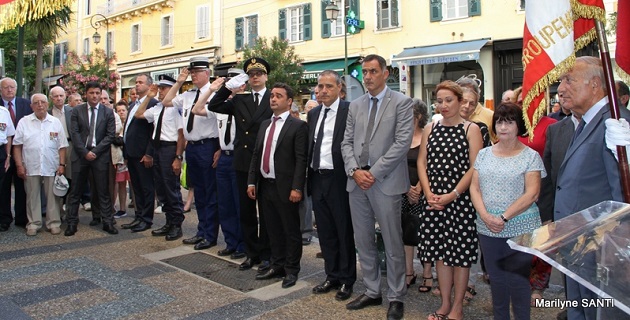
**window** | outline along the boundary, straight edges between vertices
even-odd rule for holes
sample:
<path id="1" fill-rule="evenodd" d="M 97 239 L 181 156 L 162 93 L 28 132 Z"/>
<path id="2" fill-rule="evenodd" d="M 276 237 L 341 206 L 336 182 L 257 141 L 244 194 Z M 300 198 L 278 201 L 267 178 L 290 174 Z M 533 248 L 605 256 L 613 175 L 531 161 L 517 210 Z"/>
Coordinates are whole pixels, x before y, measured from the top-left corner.
<path id="1" fill-rule="evenodd" d="M 83 55 L 87 55 L 86 56 L 90 54 L 90 38 L 85 38 L 83 41 Z"/>
<path id="2" fill-rule="evenodd" d="M 64 64 L 67 58 L 68 47 L 68 43 L 66 42 L 62 42 L 64 43 L 55 44 L 54 49 L 54 58 L 53 60 L 54 66 L 59 66 Z"/>
<path id="3" fill-rule="evenodd" d="M 199 39 L 206 39 L 209 37 L 210 25 L 209 14 L 210 16 L 210 10 L 209 6 L 198 6 L 197 9 L 197 15 L 196 38 Z"/>
<path id="4" fill-rule="evenodd" d="M 91 0 L 85 0 L 85 15 L 88 16 L 91 14 Z"/>
<path id="5" fill-rule="evenodd" d="M 137 52 L 141 50 L 141 28 L 140 24 L 133 24 L 131 28 L 131 52 Z"/>
<path id="6" fill-rule="evenodd" d="M 163 17 L 162 16 L 161 23 L 161 46 L 168 46 L 173 44 L 173 20 L 172 22 L 173 16 L 171 15 Z"/>
<path id="7" fill-rule="evenodd" d="M 481 15 L 481 0 L 430 0 L 430 21 L 437 21 L 457 19 Z"/>
<path id="8" fill-rule="evenodd" d="M 338 15 L 337 20 L 333 21 L 331 25 L 331 35 L 334 36 L 344 35 L 346 25 L 345 24 L 345 20 L 347 9 L 345 0 L 340 0 L 336 3 L 340 10 Z"/>
<path id="9" fill-rule="evenodd" d="M 343 35 L 347 28 L 345 21 L 351 10 L 355 18 L 360 20 L 359 15 L 360 11 L 359 4 L 360 0 L 338 0 L 334 1 L 338 8 L 339 8 L 339 12 L 337 20 L 332 22 L 327 19 L 325 9 L 330 3 L 329 1 L 322 1 L 322 38 L 327 38 L 331 36 L 338 36 Z"/>
<path id="10" fill-rule="evenodd" d="M 520 2 L 519 7 L 520 10 L 525 10 L 525 4 L 526 2 L 527 1 L 523 0 L 518 1 Z"/>
<path id="11" fill-rule="evenodd" d="M 257 15 L 253 15 L 248 17 L 240 18 L 236 18 L 235 21 L 236 28 L 235 31 L 236 40 L 235 45 L 236 50 L 241 50 L 245 47 L 253 46 L 258 36 L 258 19 Z"/>
<path id="12" fill-rule="evenodd" d="M 398 7 L 398 0 L 377 0 L 377 29 L 381 29 L 394 28 L 399 26 Z"/>
<path id="13" fill-rule="evenodd" d="M 279 12 L 279 38 L 288 40 L 290 42 L 296 42 L 308 40 L 311 40 L 312 36 L 311 15 L 311 4 L 305 4 L 305 5 L 282 9 Z"/>

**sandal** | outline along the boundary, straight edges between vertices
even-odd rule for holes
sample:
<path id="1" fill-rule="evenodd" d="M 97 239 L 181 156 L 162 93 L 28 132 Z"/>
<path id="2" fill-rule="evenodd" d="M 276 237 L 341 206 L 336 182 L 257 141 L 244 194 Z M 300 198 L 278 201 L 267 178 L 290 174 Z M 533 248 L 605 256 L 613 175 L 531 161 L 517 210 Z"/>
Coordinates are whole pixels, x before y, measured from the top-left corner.
<path id="1" fill-rule="evenodd" d="M 423 281 L 421 285 L 419 286 L 418 291 L 422 293 L 430 292 L 433 286 L 433 278 L 431 277 L 423 277 Z M 429 281 L 431 281 L 429 285 L 427 285 L 428 280 Z"/>
<path id="2" fill-rule="evenodd" d="M 410 286 L 415 284 L 417 279 L 417 275 L 415 274 L 407 274 L 406 277 L 411 277 L 409 282 L 406 283 L 407 288 L 411 287 Z"/>
<path id="3" fill-rule="evenodd" d="M 448 319 L 447 315 L 443 314 L 440 314 L 436 312 L 432 313 L 431 313 L 427 319 L 428 320 L 444 320 Z"/>
<path id="4" fill-rule="evenodd" d="M 530 300 L 530 306 L 532 307 L 536 307 L 537 301 L 537 300 L 541 299 L 540 300 L 544 299 L 543 296 L 543 292 L 542 290 L 538 290 L 534 289 L 536 290 L 532 290 L 532 292 Z"/>
<path id="5" fill-rule="evenodd" d="M 477 293 L 474 287 L 468 286 L 465 293 L 463 304 L 466 305 L 470 304 L 472 302 L 473 298 Z"/>

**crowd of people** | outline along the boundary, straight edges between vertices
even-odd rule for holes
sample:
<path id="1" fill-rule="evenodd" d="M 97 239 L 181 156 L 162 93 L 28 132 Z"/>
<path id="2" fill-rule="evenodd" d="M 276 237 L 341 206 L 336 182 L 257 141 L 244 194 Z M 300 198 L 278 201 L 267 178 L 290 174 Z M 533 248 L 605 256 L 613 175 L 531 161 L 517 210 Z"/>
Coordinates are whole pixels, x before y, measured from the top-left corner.
<path id="1" fill-rule="evenodd" d="M 582 56 L 560 80 L 557 105 L 549 116 L 542 117 L 530 138 L 523 119 L 521 88 L 504 92 L 503 100 L 493 111 L 480 104 L 480 82 L 473 77 L 442 81 L 435 89 L 435 105 L 440 116 L 431 121 L 426 103 L 392 90 L 385 85 L 389 74 L 384 57 L 369 54 L 362 60 L 363 80 L 368 93 L 350 102 L 345 100 L 345 87 L 338 73 L 329 69 L 319 74 L 315 101 L 308 101 L 307 115 L 303 120 L 295 109 L 293 88 L 280 82 L 268 87 L 269 64 L 260 56 L 246 60 L 242 69 L 230 69 L 228 77 L 211 80 L 210 62 L 204 57 L 191 58 L 189 67 L 182 70 L 177 79 L 161 74 L 157 83 L 147 74 L 137 75 L 131 102 L 122 100 L 113 105 L 98 83 L 86 83 L 84 104 L 78 95 L 67 96 L 61 86 L 50 89 L 51 109 L 46 95 L 33 94 L 30 101 L 15 96 L 16 82 L 8 77 L 1 80 L 0 135 L 1 190 L 0 231 L 6 231 L 13 221 L 33 237 L 45 226 L 52 234 L 60 234 L 63 218 L 67 237 L 78 233 L 79 211 L 89 179 L 92 196 L 92 226 L 100 225 L 108 234 L 118 234 L 115 219 L 126 215 L 128 183 L 133 191 L 135 218 L 119 227 L 138 233 L 151 229 L 151 234 L 172 242 L 183 237 L 184 205 L 179 176 L 185 173 L 188 186 L 193 189 L 198 222 L 196 234 L 181 241 L 199 251 L 216 246 L 220 228 L 227 245 L 217 255 L 243 260 L 238 270 L 257 268 L 256 280 L 282 278 L 282 288 L 292 287 L 298 280 L 303 245 L 310 243 L 311 209 L 314 214 L 324 263 L 325 279 L 311 290 L 315 295 L 336 291 L 335 298 L 343 302 L 352 296 L 359 261 L 365 291 L 345 306 L 351 311 L 382 304 L 384 293 L 389 303 L 387 319 L 403 319 L 405 294 L 418 281 L 413 261 L 418 256 L 423 268 L 417 290 L 441 297 L 440 307 L 428 315 L 429 320 L 462 319 L 476 292 L 469 270 L 479 259 L 491 288 L 494 319 L 529 319 L 532 304 L 542 297 L 552 271 L 549 265 L 531 255 L 509 248 L 507 240 L 606 200 L 622 200 L 615 145 L 630 145 L 630 128 L 625 120 L 611 120 L 600 59 Z M 566 280 L 567 299 L 595 298 L 595 294 L 571 279 Z M 569 307 L 568 319 L 595 319 L 594 309 Z M 156 197 L 166 217 L 165 225 L 152 229 Z M 383 241 L 386 270 L 386 289 L 381 288 L 381 266 L 377 238 Z M 619 81 L 616 86 L 622 105 L 628 103 L 628 86 Z M 180 94 L 180 89 L 190 75 L 194 88 Z M 15 191 L 15 219 L 10 211 L 11 184 Z M 621 118 L 630 119 L 624 106 Z M 181 173 L 185 156 L 187 169 Z"/>

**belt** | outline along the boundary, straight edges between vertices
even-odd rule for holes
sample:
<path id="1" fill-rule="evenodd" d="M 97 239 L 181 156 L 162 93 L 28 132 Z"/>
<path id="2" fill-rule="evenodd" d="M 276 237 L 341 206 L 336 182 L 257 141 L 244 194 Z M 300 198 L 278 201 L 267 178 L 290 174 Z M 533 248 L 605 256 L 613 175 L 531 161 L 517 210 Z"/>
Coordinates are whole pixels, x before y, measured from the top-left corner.
<path id="1" fill-rule="evenodd" d="M 314 172 L 319 174 L 322 175 L 328 175 L 333 174 L 334 170 L 332 169 L 319 169 L 317 170 L 313 170 Z"/>
<path id="2" fill-rule="evenodd" d="M 370 170 L 371 166 L 367 165 L 363 167 L 361 167 L 361 170 Z"/>
<path id="3" fill-rule="evenodd" d="M 177 144 L 177 142 L 175 141 L 164 141 L 160 140 L 159 142 L 153 142 L 158 146 L 176 146 Z"/>
<path id="4" fill-rule="evenodd" d="M 234 151 L 232 150 L 221 150 L 221 154 L 228 156 L 232 156 L 234 153 Z"/>
<path id="5" fill-rule="evenodd" d="M 210 143 L 214 141 L 215 139 L 218 143 L 218 138 L 208 138 L 204 139 L 195 141 L 189 141 L 187 142 L 193 145 L 201 144 L 202 145 L 206 143 Z"/>
<path id="6" fill-rule="evenodd" d="M 275 184 L 276 180 L 277 179 L 267 178 L 262 178 L 262 181 L 265 182 L 272 184 Z"/>

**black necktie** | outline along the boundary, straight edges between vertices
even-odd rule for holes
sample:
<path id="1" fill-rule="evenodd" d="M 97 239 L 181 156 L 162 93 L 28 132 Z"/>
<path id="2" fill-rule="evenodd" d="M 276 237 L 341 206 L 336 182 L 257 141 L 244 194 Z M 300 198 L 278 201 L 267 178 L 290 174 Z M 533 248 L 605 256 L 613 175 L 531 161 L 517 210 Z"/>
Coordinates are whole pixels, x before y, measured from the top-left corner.
<path id="1" fill-rule="evenodd" d="M 572 140 L 570 144 L 571 145 L 573 144 L 583 130 L 586 124 L 584 120 L 582 118 L 579 123 L 576 129 Z"/>
<path id="2" fill-rule="evenodd" d="M 228 146 L 231 141 L 231 125 L 233 117 L 231 114 L 228 117 L 226 125 L 226 130 L 224 136 L 224 140 L 226 147 Z"/>
<path id="3" fill-rule="evenodd" d="M 325 111 L 319 128 L 314 146 L 313 155 L 313 169 L 317 171 L 320 167 L 321 149 L 324 132 L 325 123 L 327 116 L 327 114 L 330 110 L 330 108 L 325 108 Z"/>
<path id="4" fill-rule="evenodd" d="M 160 144 L 161 135 L 161 131 L 163 118 L 166 107 L 162 106 L 162 110 L 160 112 L 158 117 L 158 121 L 156 127 L 156 131 L 154 139 L 154 143 Z"/>
<path id="5" fill-rule="evenodd" d="M 91 116 L 89 123 L 89 132 L 86 143 L 86 147 L 90 148 L 94 147 L 93 144 L 95 124 L 95 112 L 96 108 L 90 106 Z"/>
<path id="6" fill-rule="evenodd" d="M 259 93 L 255 93 L 254 95 L 255 97 L 254 101 L 257 108 L 259 105 Z"/>
<path id="7" fill-rule="evenodd" d="M 360 166 L 363 168 L 369 164 L 369 145 L 375 121 L 378 105 L 378 99 L 374 97 L 371 98 L 372 102 L 372 107 L 370 110 L 369 118 L 367 128 L 365 134 L 365 140 L 364 140 L 362 152 L 359 159 L 360 161 Z"/>
<path id="8" fill-rule="evenodd" d="M 190 113 L 187 124 L 187 132 L 191 132 L 193 128 L 194 120 L 194 115 L 192 112 L 192 106 L 190 112 Z M 194 100 L 192 104 L 194 108 L 194 106 L 197 101 L 199 97 L 200 91 L 200 89 L 197 89 L 197 92 Z"/>

